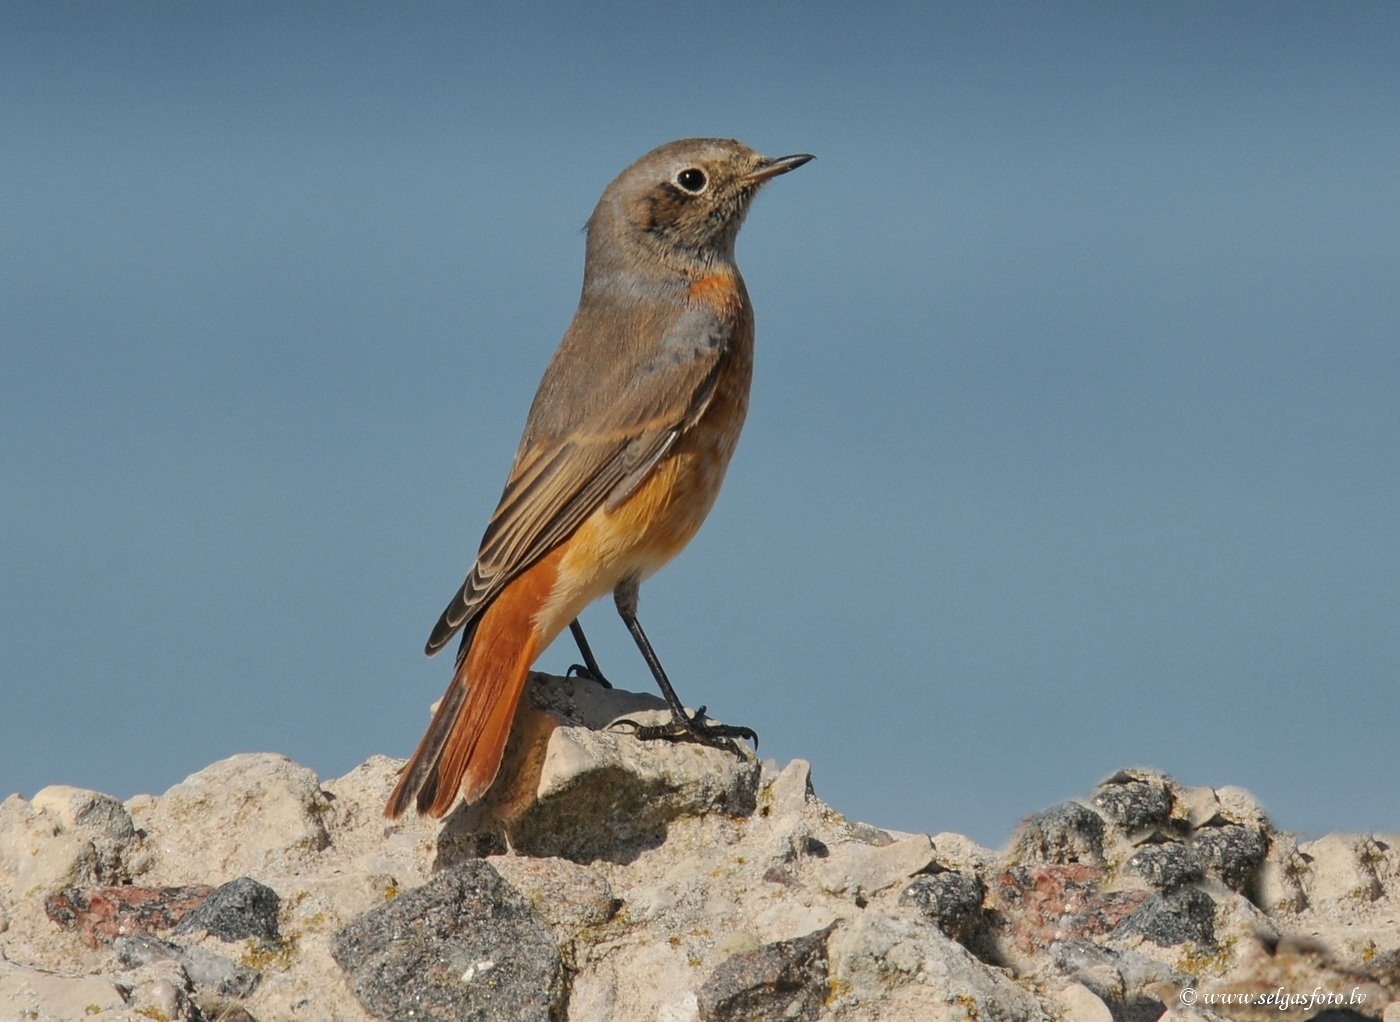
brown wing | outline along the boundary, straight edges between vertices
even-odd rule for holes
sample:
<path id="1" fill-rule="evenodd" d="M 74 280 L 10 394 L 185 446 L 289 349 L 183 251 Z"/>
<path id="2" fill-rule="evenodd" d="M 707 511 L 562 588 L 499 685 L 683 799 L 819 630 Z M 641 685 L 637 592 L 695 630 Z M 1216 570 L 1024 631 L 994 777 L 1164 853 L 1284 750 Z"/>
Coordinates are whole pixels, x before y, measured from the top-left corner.
<path id="1" fill-rule="evenodd" d="M 469 626 L 509 582 L 570 535 L 592 512 L 609 500 L 617 502 L 637 487 L 679 436 L 694 424 L 710 401 L 726 353 L 730 332 L 709 309 L 697 306 L 682 314 L 651 357 L 633 374 L 619 399 L 598 409 L 565 436 L 521 451 L 482 541 L 475 565 L 432 631 L 425 652 L 434 654 L 464 625 Z"/>

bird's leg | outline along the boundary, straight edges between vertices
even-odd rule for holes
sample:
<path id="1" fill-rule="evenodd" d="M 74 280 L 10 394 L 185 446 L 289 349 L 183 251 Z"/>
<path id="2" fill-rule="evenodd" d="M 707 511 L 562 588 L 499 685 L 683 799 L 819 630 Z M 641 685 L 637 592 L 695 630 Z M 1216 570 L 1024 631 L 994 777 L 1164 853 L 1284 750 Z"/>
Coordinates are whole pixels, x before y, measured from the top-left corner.
<path id="1" fill-rule="evenodd" d="M 587 678 L 610 690 L 613 686 L 602 673 L 578 620 L 574 619 L 569 626 L 572 635 L 583 659 L 584 663 L 570 665 L 565 676 Z"/>
<path id="2" fill-rule="evenodd" d="M 630 577 L 619 584 L 614 594 L 618 611 L 652 673 L 670 710 L 672 719 L 668 724 L 647 726 L 628 719 L 619 720 L 614 723 L 631 726 L 634 736 L 643 740 L 687 740 L 739 752 L 731 739 L 736 738 L 752 741 L 757 746 L 759 736 L 751 729 L 745 726 L 706 723 L 706 707 L 700 707 L 693 716 L 687 714 L 637 618 L 639 582 L 635 577 Z"/>

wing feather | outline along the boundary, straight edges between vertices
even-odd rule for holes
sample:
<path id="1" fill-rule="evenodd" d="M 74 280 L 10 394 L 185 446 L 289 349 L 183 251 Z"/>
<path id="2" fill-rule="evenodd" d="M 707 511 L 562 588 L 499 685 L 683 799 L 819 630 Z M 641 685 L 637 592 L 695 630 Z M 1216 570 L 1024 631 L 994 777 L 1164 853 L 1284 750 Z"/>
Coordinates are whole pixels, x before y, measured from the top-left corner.
<path id="1" fill-rule="evenodd" d="M 678 438 L 700 418 L 711 399 L 727 352 L 729 335 L 718 316 L 701 306 L 683 314 L 649 360 L 639 367 L 619 400 L 599 408 L 567 435 L 521 452 L 485 533 L 474 566 L 435 626 L 425 649 L 430 654 L 443 647 L 455 632 L 472 622 L 507 584 L 569 536 L 595 510 L 606 503 L 615 506 L 640 485 Z"/>

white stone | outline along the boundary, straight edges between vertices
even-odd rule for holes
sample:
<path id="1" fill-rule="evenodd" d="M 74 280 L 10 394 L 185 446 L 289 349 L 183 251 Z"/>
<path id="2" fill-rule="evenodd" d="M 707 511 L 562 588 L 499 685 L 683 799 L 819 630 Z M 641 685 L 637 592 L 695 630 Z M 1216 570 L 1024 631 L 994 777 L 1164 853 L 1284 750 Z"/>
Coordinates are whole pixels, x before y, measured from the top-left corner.
<path id="1" fill-rule="evenodd" d="M 176 784 L 160 798 L 149 820 L 149 840 L 160 860 L 161 875 L 166 883 L 205 883 L 217 885 L 245 875 L 294 874 L 310 868 L 330 840 L 323 820 L 331 808 L 314 773 L 282 756 L 270 754 L 243 754 L 219 761 Z"/>
<path id="2" fill-rule="evenodd" d="M 933 843 L 927 835 L 917 835 L 888 845 L 875 847 L 852 843 L 831 852 L 829 860 L 821 865 L 818 872 L 823 889 L 834 894 L 847 894 L 856 898 L 868 898 L 927 869 L 936 859 Z"/>
<path id="3" fill-rule="evenodd" d="M 71 976 L 22 968 L 0 959 L 0 1019 L 32 1019 L 36 1022 L 75 1022 L 103 1011 L 124 1009 L 126 1001 L 114 983 L 105 978 L 94 976 Z"/>
<path id="4" fill-rule="evenodd" d="M 1314 841 L 1298 845 L 1298 850 L 1308 861 L 1301 878 L 1302 888 L 1310 904 L 1316 907 L 1352 904 L 1362 906 L 1378 900 L 1383 892 L 1376 869 L 1377 862 L 1374 842 L 1359 835 L 1330 834 Z"/>
<path id="5" fill-rule="evenodd" d="M 1058 992 L 1054 997 L 1064 1012 L 1063 1018 L 1069 1022 L 1114 1022 L 1111 1012 L 1101 999 L 1081 983 L 1072 983 Z"/>

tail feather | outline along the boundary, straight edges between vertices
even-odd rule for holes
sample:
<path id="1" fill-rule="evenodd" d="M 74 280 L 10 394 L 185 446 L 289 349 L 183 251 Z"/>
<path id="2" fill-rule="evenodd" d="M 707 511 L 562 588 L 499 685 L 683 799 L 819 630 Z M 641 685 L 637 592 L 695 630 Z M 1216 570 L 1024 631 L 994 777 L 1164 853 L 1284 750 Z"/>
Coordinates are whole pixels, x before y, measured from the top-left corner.
<path id="1" fill-rule="evenodd" d="M 430 724 L 408 764 L 404 768 L 386 806 L 385 815 L 391 818 L 399 818 L 406 810 L 410 802 L 416 800 L 420 814 L 424 809 L 424 798 L 430 802 L 438 787 L 440 757 L 467 695 L 467 686 L 462 677 L 459 669 L 439 704 Z"/>
<path id="2" fill-rule="evenodd" d="M 475 802 L 483 796 L 496 778 L 530 668 L 538 651 L 537 635 L 530 629 L 522 646 L 511 648 L 474 646 L 466 661 L 468 674 L 473 680 L 469 696 L 463 705 L 441 754 L 437 774 L 440 782 L 435 791 L 421 790 L 418 797 L 419 811 L 437 817 L 444 815 L 455 802 L 459 791 L 468 803 Z"/>
<path id="3" fill-rule="evenodd" d="M 539 633 L 535 618 L 554 585 L 558 556 L 550 556 L 539 562 L 505 589 L 477 620 L 463 656 L 457 661 L 452 680 L 424 735 L 387 802 L 385 815 L 396 819 L 413 803 L 420 814 L 442 817 L 457 800 L 459 793 L 470 803 L 484 796 L 498 773 L 523 689 L 536 656 L 550 638 Z"/>

